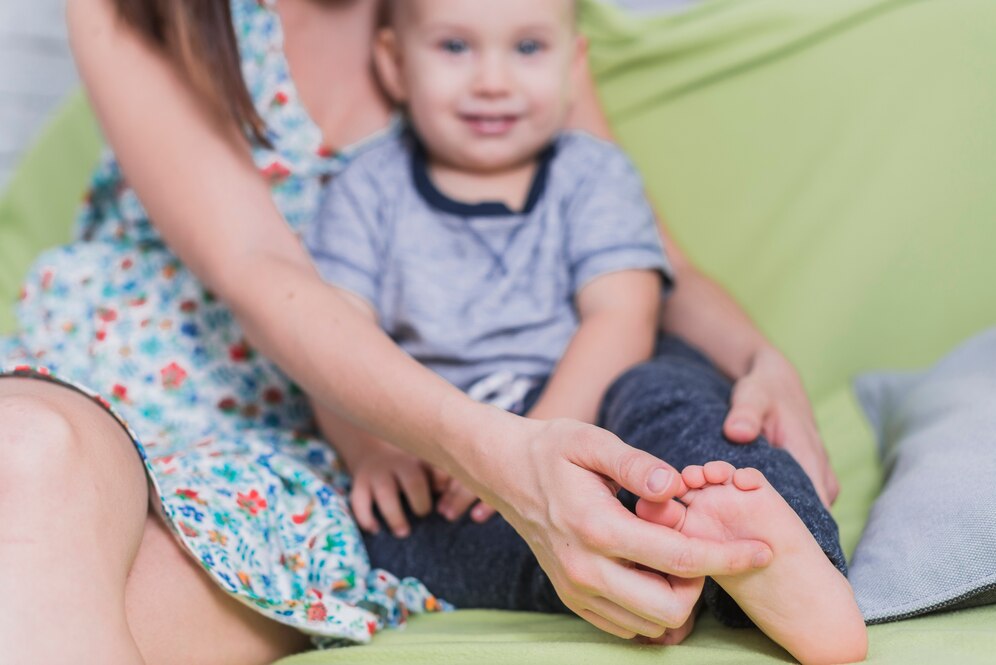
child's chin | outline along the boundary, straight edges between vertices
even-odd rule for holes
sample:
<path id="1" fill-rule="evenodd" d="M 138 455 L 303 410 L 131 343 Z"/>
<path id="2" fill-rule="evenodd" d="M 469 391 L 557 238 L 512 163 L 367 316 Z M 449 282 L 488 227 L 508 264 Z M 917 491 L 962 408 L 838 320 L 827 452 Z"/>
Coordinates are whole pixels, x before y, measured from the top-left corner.
<path id="1" fill-rule="evenodd" d="M 463 162 L 465 168 L 479 172 L 499 172 L 519 167 L 537 158 L 537 151 L 504 149 L 494 146 L 482 146 L 481 149 L 465 155 Z"/>

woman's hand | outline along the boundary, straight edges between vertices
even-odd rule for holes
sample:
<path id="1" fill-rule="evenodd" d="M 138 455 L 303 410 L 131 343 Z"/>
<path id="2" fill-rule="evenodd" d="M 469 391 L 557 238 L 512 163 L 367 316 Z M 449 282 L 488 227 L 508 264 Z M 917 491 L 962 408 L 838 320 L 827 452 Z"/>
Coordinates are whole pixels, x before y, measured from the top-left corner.
<path id="1" fill-rule="evenodd" d="M 676 531 L 638 518 L 621 504 L 616 495 L 621 486 L 651 501 L 667 501 L 684 489 L 678 473 L 650 454 L 629 447 L 606 430 L 568 420 L 539 421 L 515 418 L 490 431 L 466 481 L 480 497 L 497 508 L 529 544 L 566 606 L 600 629 L 623 638 L 660 636 L 668 629 L 684 626 L 700 596 L 703 576 L 739 574 L 768 564 L 773 554 L 765 544 L 753 541 L 721 543 L 688 538 Z"/>
<path id="2" fill-rule="evenodd" d="M 827 454 L 816 425 L 810 404 L 796 370 L 781 354 L 771 347 L 764 347 L 755 354 L 748 372 L 734 384 L 731 408 L 724 425 L 724 434 L 735 443 L 749 443 L 762 435 L 773 445 L 787 450 L 807 473 L 823 503 L 829 507 L 835 500 L 839 492 L 839 483 L 830 465 Z"/>

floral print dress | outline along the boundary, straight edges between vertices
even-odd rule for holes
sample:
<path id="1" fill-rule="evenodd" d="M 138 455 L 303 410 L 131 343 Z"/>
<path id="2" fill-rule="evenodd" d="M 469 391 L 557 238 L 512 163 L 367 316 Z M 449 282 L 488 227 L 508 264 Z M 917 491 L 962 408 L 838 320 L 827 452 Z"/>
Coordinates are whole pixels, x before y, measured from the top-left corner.
<path id="1" fill-rule="evenodd" d="M 70 245 L 45 252 L 34 264 L 23 288 L 18 309 L 19 333 L 0 341 L 0 373 L 48 379 L 86 393 L 108 410 L 130 434 L 145 465 L 163 515 L 181 544 L 225 591 L 269 617 L 309 633 L 329 644 L 365 642 L 379 628 L 402 624 L 409 612 L 440 610 L 442 606 L 416 579 L 399 580 L 386 571 L 372 570 L 345 499 L 348 480 L 333 451 L 315 435 L 306 398 L 287 377 L 250 347 L 229 309 L 214 298 L 166 247 L 110 154 L 97 169 Z M 244 78 L 259 112 L 268 125 L 274 149 L 254 147 L 254 159 L 287 223 L 299 231 L 316 211 L 323 182 L 344 167 L 355 149 L 334 153 L 323 146 L 321 134 L 298 99 L 284 55 L 281 25 L 272 1 L 231 0 Z"/>

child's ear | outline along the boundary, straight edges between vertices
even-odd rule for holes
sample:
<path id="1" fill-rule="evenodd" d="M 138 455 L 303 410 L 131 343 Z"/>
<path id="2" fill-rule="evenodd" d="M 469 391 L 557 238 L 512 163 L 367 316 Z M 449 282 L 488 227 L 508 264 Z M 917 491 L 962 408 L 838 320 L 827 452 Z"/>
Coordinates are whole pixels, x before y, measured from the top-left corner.
<path id="1" fill-rule="evenodd" d="M 577 102 L 578 91 L 584 88 L 587 79 L 589 75 L 588 50 L 588 42 L 585 36 L 578 34 L 575 38 L 574 52 L 572 60 L 571 71 L 571 103 Z"/>
<path id="2" fill-rule="evenodd" d="M 401 73 L 401 50 L 396 31 L 390 27 L 386 27 L 379 30 L 376 37 L 374 47 L 374 62 L 377 73 L 383 88 L 396 104 L 404 104 L 407 100 L 407 94 Z"/>

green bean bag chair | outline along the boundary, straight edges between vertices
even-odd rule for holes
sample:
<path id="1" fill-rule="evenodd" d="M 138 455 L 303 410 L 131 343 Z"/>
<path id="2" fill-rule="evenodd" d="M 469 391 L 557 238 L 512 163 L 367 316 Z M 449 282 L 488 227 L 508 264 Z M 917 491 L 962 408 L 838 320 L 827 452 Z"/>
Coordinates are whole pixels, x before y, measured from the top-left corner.
<path id="1" fill-rule="evenodd" d="M 675 238 L 705 271 L 723 284 L 798 367 L 809 390 L 843 490 L 834 511 L 847 551 L 853 551 L 882 480 L 873 439 L 850 392 L 849 380 L 866 369 L 919 367 L 937 359 L 962 339 L 996 322 L 996 100 L 996 3 L 987 0 L 708 0 L 680 14 L 644 21 L 590 2 L 583 5 L 582 18 L 602 99 L 621 141 L 636 161 Z M 485 611 L 415 617 L 406 629 L 379 634 L 371 645 L 304 654 L 283 660 L 280 665 L 459 663 L 667 663 L 671 664 L 787 662 L 789 656 L 755 630 L 726 630 L 706 615 L 685 644 L 664 649 L 623 643 L 569 617 Z M 78 97 L 65 108 L 25 160 L 0 205 L 0 298 L 12 303 L 24 268 L 38 250 L 66 238 L 73 211 L 100 144 L 86 104 Z M 994 663 L 996 608 L 985 607 L 871 627 L 869 663 Z M 0 324 L 9 329 L 12 319 L 5 305 Z"/>

